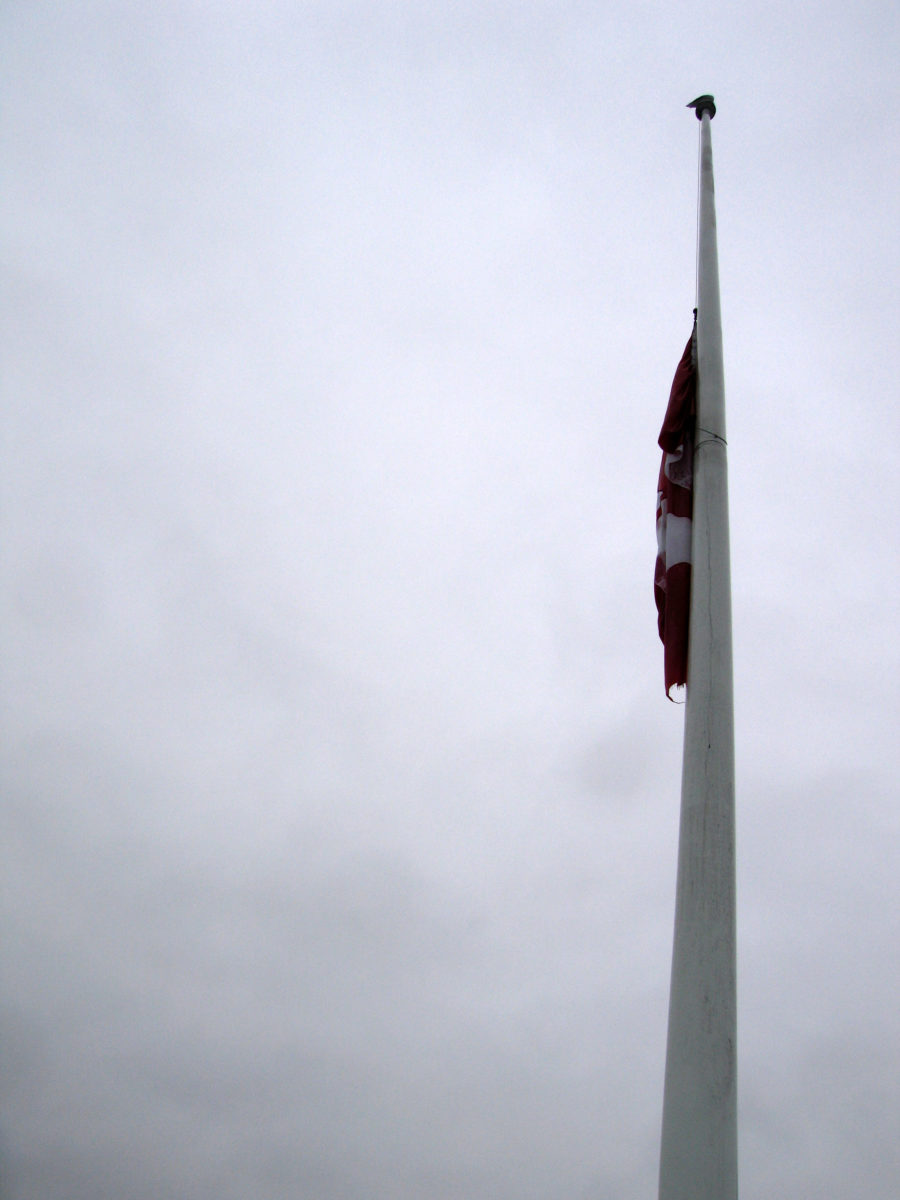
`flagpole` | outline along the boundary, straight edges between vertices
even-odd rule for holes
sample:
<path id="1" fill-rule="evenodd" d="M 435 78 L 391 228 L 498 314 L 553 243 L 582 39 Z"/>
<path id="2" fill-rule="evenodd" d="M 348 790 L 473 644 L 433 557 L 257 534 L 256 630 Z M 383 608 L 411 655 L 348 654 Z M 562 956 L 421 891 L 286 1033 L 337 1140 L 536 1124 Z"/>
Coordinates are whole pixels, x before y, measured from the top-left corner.
<path id="1" fill-rule="evenodd" d="M 737 1200 L 735 842 L 733 706 L 730 567 L 723 362 L 713 169 L 710 124 L 716 108 L 710 95 L 693 102 L 700 125 L 700 168 L 697 323 L 697 413 L 694 449 L 691 592 L 676 903 L 661 1144 L 659 1200 Z"/>

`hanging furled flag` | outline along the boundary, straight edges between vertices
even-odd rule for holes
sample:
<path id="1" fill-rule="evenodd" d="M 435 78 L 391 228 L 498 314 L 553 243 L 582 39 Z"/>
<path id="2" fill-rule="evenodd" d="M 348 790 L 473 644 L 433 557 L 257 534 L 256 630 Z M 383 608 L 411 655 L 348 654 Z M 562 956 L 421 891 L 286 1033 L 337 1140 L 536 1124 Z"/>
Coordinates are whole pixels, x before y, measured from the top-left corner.
<path id="1" fill-rule="evenodd" d="M 656 562 L 654 588 L 658 617 L 659 634 L 664 646 L 664 673 L 666 694 L 671 699 L 671 688 L 687 683 L 687 667 L 691 569 L 691 535 L 693 466 L 693 443 L 696 393 L 695 334 L 691 336 L 676 371 L 664 420 L 658 441 L 663 451 L 658 483 L 656 520 L 658 552 Z"/>

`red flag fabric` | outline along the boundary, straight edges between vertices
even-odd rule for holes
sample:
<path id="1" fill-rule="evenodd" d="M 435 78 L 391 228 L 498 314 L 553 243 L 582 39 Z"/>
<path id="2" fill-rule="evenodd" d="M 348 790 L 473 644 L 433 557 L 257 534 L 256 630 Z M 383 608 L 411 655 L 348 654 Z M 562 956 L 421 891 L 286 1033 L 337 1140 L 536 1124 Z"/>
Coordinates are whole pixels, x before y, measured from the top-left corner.
<path id="1" fill-rule="evenodd" d="M 671 688 L 686 685 L 691 569 L 692 472 L 696 385 L 692 335 L 679 362 L 672 385 L 668 406 L 658 441 L 663 451 L 657 493 L 657 553 L 654 588 L 658 617 L 659 634 L 664 646 L 664 673 L 666 694 L 671 699 Z"/>

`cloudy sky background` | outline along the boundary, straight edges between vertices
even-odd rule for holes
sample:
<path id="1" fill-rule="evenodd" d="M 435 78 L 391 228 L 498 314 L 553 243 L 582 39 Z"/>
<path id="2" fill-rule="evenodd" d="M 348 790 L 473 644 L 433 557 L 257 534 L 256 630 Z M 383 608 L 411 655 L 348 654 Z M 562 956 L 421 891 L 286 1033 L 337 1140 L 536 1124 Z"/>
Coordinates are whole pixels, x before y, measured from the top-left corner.
<path id="1" fill-rule="evenodd" d="M 5 1200 L 282 1200 L 622 1200 L 655 1195 L 672 927 L 683 711 L 665 701 L 652 595 L 657 432 L 694 303 L 697 125 L 685 102 L 712 90 L 730 451 L 738 780 L 740 1162 L 742 1195 L 895 1200 L 900 1188 L 898 765 L 898 329 L 900 325 L 900 33 L 896 3 L 606 6 L 594 3 L 9 3 L 2 5 L 2 896 L 2 1184 Z"/>

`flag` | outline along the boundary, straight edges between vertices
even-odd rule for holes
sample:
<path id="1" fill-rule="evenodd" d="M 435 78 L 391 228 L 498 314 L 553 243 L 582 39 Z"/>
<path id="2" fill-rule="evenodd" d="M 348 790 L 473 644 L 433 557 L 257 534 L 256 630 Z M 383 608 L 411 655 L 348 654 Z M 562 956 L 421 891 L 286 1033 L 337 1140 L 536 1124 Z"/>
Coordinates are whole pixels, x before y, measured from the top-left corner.
<path id="1" fill-rule="evenodd" d="M 658 442 L 663 451 L 657 493 L 657 553 L 654 588 L 658 617 L 659 634 L 664 646 L 664 673 L 666 694 L 671 700 L 671 688 L 686 684 L 691 570 L 691 536 L 694 425 L 695 415 L 696 375 L 693 333 L 676 370 L 668 405 Z"/>

